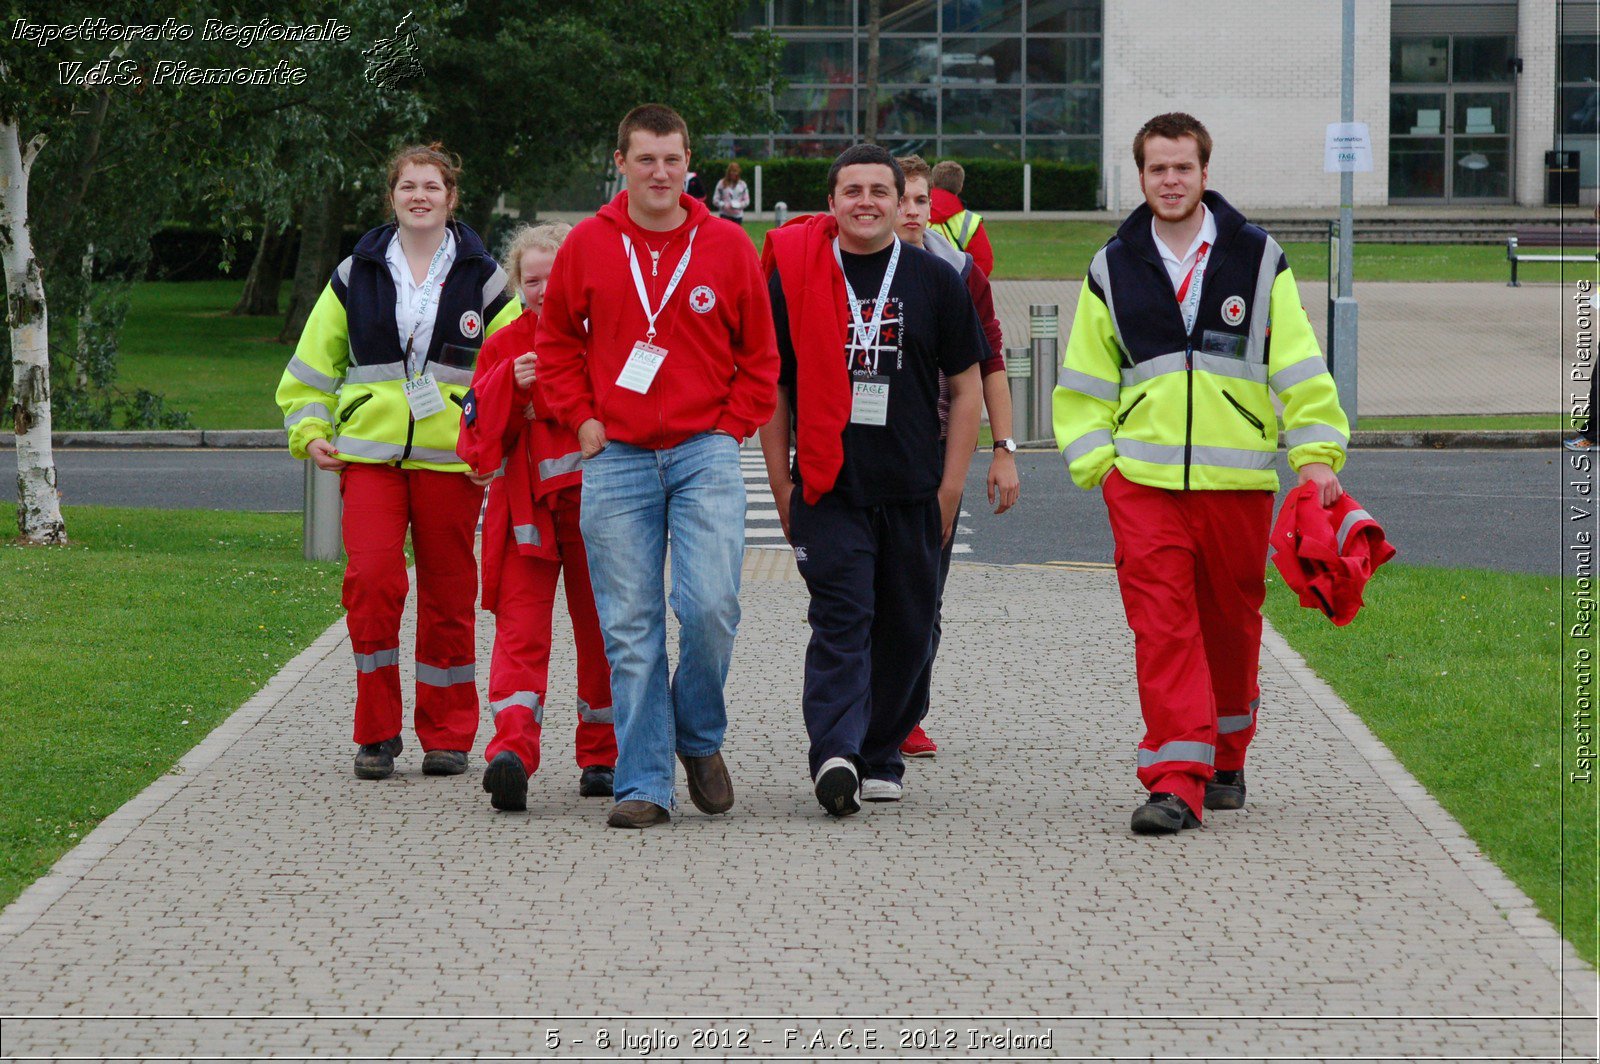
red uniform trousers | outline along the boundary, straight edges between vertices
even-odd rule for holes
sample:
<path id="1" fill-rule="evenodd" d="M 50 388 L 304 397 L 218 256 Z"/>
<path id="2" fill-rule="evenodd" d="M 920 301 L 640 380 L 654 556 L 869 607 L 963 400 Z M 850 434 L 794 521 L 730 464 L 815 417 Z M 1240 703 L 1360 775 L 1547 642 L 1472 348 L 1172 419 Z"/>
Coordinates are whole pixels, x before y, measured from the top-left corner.
<path id="1" fill-rule="evenodd" d="M 399 735 L 403 724 L 399 664 L 399 633 L 408 587 L 404 543 L 410 527 L 418 580 L 415 731 L 424 750 L 468 751 L 473 744 L 479 719 L 475 675 L 474 614 L 478 572 L 472 543 L 484 491 L 461 473 L 397 468 L 391 465 L 351 463 L 341 474 L 343 540 L 348 559 L 342 596 L 358 671 L 354 739 L 359 744 L 378 743 Z"/>
<path id="2" fill-rule="evenodd" d="M 1215 771 L 1241 770 L 1255 727 L 1260 694 L 1257 681 L 1267 545 L 1274 495 L 1264 490 L 1164 490 L 1133 483 L 1113 469 L 1101 486 L 1116 544 L 1116 567 L 1128 623 L 1135 636 L 1138 690 L 1146 731 L 1138 751 L 1138 778 L 1149 791 L 1177 794 L 1198 817 L 1202 816 L 1205 785 Z"/>
<path id="3" fill-rule="evenodd" d="M 548 499 L 561 555 L 559 562 L 519 554 L 508 528 L 496 610 L 496 632 L 490 669 L 489 698 L 496 731 L 484 754 L 487 761 L 506 749 L 517 754 L 529 775 L 536 771 L 540 757 L 540 739 L 551 652 L 554 601 L 558 577 L 564 570 L 567 605 L 572 624 L 577 657 L 578 717 L 575 745 L 578 766 L 615 766 L 617 755 L 608 664 L 592 591 L 581 531 L 576 489 L 568 489 Z"/>

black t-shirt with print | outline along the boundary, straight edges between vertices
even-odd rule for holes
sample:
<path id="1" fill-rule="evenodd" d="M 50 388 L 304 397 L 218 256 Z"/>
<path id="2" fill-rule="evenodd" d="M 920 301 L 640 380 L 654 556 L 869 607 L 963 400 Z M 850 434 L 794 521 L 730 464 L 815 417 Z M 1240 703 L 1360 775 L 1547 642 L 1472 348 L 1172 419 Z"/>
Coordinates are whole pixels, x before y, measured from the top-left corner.
<path id="1" fill-rule="evenodd" d="M 987 349 L 980 322 L 964 283 L 953 268 L 926 251 L 902 242 L 899 262 L 890 289 L 878 341 L 871 351 L 862 350 L 854 327 L 847 329 L 847 358 L 853 381 L 875 376 L 890 386 L 885 425 L 848 424 L 843 434 L 844 461 L 833 492 L 855 506 L 920 502 L 936 495 L 944 468 L 938 411 L 939 370 L 952 377 L 975 365 Z M 860 313 L 863 323 L 872 322 L 874 304 L 892 253 L 892 245 L 868 256 L 841 252 L 845 274 L 862 305 Z M 774 270 L 769 285 L 781 362 L 779 384 L 796 396 L 796 363 L 780 276 Z M 800 481 L 797 465 L 792 474 Z"/>

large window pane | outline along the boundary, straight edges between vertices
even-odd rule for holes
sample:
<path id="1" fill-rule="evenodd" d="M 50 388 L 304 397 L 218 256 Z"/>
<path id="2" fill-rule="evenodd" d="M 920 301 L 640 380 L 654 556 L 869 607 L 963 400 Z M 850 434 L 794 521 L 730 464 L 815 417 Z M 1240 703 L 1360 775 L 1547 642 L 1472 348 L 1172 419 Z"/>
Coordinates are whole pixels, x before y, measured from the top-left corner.
<path id="1" fill-rule="evenodd" d="M 1600 132 L 1600 85 L 1585 85 L 1587 86 L 1561 88 L 1558 94 L 1558 131 L 1564 135 L 1594 135 Z"/>
<path id="2" fill-rule="evenodd" d="M 1096 134 L 1100 133 L 1101 89 L 1073 88 L 1069 89 L 1030 89 L 1027 94 L 1026 115 L 1027 126 L 1026 131 L 1030 136 L 1041 134 Z"/>
<path id="3" fill-rule="evenodd" d="M 897 137 L 933 137 L 937 131 L 937 93 L 931 89 L 916 87 L 886 87 L 880 89 L 878 99 L 878 131 L 880 138 Z M 860 129 L 866 125 L 863 117 Z"/>
<path id="4" fill-rule="evenodd" d="M 943 131 L 945 135 L 960 134 L 1015 135 L 1021 133 L 1020 91 L 1007 89 L 979 90 L 962 90 L 944 91 Z"/>
<path id="5" fill-rule="evenodd" d="M 940 59 L 939 47 L 936 38 L 904 38 L 882 37 L 880 41 L 879 84 L 894 82 L 931 82 L 937 79 Z M 868 66 L 868 42 L 861 37 L 858 49 L 859 78 L 865 83 Z"/>
<path id="6" fill-rule="evenodd" d="M 937 9 L 935 0 L 882 0 L 880 14 L 880 33 L 934 33 L 937 29 Z M 857 24 L 864 28 L 868 25 L 869 7 L 868 0 L 862 0 L 858 5 Z"/>
<path id="7" fill-rule="evenodd" d="M 1557 80 L 1567 82 L 1594 82 L 1600 79 L 1600 43 L 1590 38 L 1568 36 L 1561 39 L 1558 63 Z"/>
<path id="8" fill-rule="evenodd" d="M 737 30 L 748 30 L 765 27 L 767 22 L 767 5 L 766 0 L 754 0 L 746 4 L 735 25 Z"/>
<path id="9" fill-rule="evenodd" d="M 945 137 L 941 157 L 974 158 L 997 158 L 1017 160 L 1021 158 L 1021 139 L 992 138 L 988 139 L 964 138 L 953 138 Z"/>
<path id="10" fill-rule="evenodd" d="M 1101 29 L 1101 0 L 1028 0 L 1028 27 L 1031 32 L 1054 33 L 1098 33 Z"/>
<path id="11" fill-rule="evenodd" d="M 787 81 L 825 82 L 852 81 L 855 75 L 851 63 L 850 44 L 848 40 L 785 40 L 779 68 Z"/>
<path id="12" fill-rule="evenodd" d="M 1391 83 L 1442 83 L 1447 81 L 1448 37 L 1431 37 L 1427 38 L 1397 38 L 1392 42 L 1391 65 Z"/>
<path id="13" fill-rule="evenodd" d="M 1390 196 L 1394 199 L 1423 198 L 1441 198 L 1445 195 L 1444 178 L 1445 155 L 1444 138 L 1397 139 L 1390 142 Z"/>
<path id="14" fill-rule="evenodd" d="M 854 3 L 850 0 L 774 0 L 774 27 L 782 29 L 802 29 L 824 27 L 842 27 L 848 29 L 852 23 Z"/>
<path id="15" fill-rule="evenodd" d="M 942 6 L 943 14 L 943 29 L 945 33 L 984 32 L 1017 32 L 1021 30 L 1021 0 L 945 0 Z"/>
<path id="16" fill-rule="evenodd" d="M 1444 132 L 1445 113 L 1447 96 L 1442 92 L 1436 93 L 1394 93 L 1391 97 L 1390 129 L 1393 136 L 1413 134 L 1420 135 L 1438 135 Z"/>
<path id="17" fill-rule="evenodd" d="M 1098 137 L 1041 140 L 1030 136 L 1025 143 L 1025 158 L 1033 160 L 1057 160 L 1069 162 L 1097 164 L 1100 160 L 1100 141 Z"/>
<path id="18" fill-rule="evenodd" d="M 1498 134 L 1503 135 L 1510 133 L 1510 92 L 1480 93 L 1456 92 L 1454 96 L 1454 131 L 1459 134 L 1478 135 Z"/>
<path id="19" fill-rule="evenodd" d="M 1466 37 L 1458 36 L 1454 38 L 1453 77 L 1454 82 L 1509 82 L 1512 78 L 1509 62 L 1513 54 L 1513 38 L 1507 36 L 1485 37 Z"/>
<path id="20" fill-rule="evenodd" d="M 944 40 L 940 79 L 944 84 L 1021 84 L 1021 49 L 1020 38 L 973 37 L 947 36 Z"/>
<path id="21" fill-rule="evenodd" d="M 1456 137 L 1454 143 L 1453 199 L 1494 198 L 1509 198 L 1509 139 L 1502 137 L 1486 138 Z"/>
<path id="22" fill-rule="evenodd" d="M 1031 38 L 1027 44 L 1027 79 L 1031 83 L 1099 83 L 1101 68 L 1101 39 L 1097 37 L 1079 37 L 1075 38 Z"/>
<path id="23" fill-rule="evenodd" d="M 848 87 L 830 86 L 791 86 L 778 95 L 775 108 L 780 120 L 777 132 L 792 134 L 833 134 L 852 135 L 851 118 L 853 92 Z"/>

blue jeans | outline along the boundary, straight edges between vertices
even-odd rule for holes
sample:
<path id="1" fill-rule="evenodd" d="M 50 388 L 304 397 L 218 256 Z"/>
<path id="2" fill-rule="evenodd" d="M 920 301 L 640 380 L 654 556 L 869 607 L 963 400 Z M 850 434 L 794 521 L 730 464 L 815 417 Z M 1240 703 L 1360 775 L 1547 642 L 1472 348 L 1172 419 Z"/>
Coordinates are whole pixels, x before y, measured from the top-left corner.
<path id="1" fill-rule="evenodd" d="M 584 464 L 581 522 L 595 599 L 610 665 L 618 756 L 613 787 L 616 801 L 644 800 L 668 809 L 674 806 L 675 753 L 697 758 L 720 751 L 726 727 L 725 684 L 739 617 L 738 591 L 744 546 L 745 490 L 738 457 L 739 443 L 723 434 L 703 433 L 660 451 L 614 441 Z M 680 623 L 678 667 L 668 683 L 664 571 L 669 536 L 672 547 L 671 606 Z"/>

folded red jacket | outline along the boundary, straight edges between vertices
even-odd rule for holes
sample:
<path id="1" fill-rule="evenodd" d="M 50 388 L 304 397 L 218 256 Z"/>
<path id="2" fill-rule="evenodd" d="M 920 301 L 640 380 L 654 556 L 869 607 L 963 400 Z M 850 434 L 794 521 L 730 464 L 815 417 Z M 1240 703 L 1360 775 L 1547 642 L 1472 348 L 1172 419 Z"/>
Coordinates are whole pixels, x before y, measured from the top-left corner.
<path id="1" fill-rule="evenodd" d="M 1351 623 L 1363 604 L 1363 589 L 1374 572 L 1398 553 L 1374 518 L 1346 492 L 1328 509 L 1320 505 L 1318 486 L 1307 482 L 1288 492 L 1271 534 L 1272 560 L 1303 606 L 1321 610 L 1337 627 Z"/>

